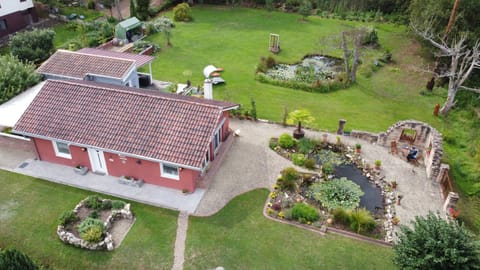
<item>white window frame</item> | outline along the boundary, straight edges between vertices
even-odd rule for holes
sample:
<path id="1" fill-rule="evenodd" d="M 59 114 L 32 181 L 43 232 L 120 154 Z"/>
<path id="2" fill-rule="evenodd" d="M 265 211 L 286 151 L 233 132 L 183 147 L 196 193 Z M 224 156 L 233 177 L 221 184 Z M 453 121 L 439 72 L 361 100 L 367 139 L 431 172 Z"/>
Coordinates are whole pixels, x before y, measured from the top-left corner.
<path id="1" fill-rule="evenodd" d="M 56 156 L 59 157 L 69 159 L 73 158 L 71 156 L 71 152 L 69 147 L 70 145 L 66 143 L 56 141 L 52 141 L 52 143 L 55 153 Z M 67 147 L 69 151 L 68 155 L 67 153 L 60 152 L 58 148 L 58 143 L 65 144 Z"/>
<path id="2" fill-rule="evenodd" d="M 179 180 L 180 175 L 180 171 L 178 166 L 170 164 L 162 163 L 160 163 L 161 176 L 167 178 L 175 180 Z M 176 167 L 177 169 L 177 174 L 172 174 L 165 172 L 164 167 L 164 166 L 173 167 L 171 168 Z"/>

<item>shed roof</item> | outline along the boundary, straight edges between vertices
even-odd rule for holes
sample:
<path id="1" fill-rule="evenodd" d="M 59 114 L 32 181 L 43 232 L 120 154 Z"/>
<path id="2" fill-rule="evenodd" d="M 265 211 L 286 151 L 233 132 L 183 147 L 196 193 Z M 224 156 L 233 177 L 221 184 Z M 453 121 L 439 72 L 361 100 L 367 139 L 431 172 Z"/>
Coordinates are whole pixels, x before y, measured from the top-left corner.
<path id="1" fill-rule="evenodd" d="M 36 71 L 42 74 L 47 74 L 65 77 L 73 79 L 83 79 L 88 75 L 95 75 L 120 79 L 123 79 L 136 64 L 134 60 L 90 54 L 82 52 L 76 52 L 65 50 L 57 50 L 52 56 L 43 63 Z"/>
<path id="2" fill-rule="evenodd" d="M 50 139 L 138 156 L 156 160 L 169 162 L 194 168 L 201 168 L 208 148 L 223 111 L 239 106 L 233 103 L 202 99 L 120 86 L 83 81 L 48 80 L 17 123 L 14 128 L 14 132 L 28 136 Z"/>
<path id="3" fill-rule="evenodd" d="M 138 27 L 142 25 L 142 24 L 136 17 L 132 17 L 118 23 L 117 26 L 119 26 L 126 30 L 127 31 Z"/>

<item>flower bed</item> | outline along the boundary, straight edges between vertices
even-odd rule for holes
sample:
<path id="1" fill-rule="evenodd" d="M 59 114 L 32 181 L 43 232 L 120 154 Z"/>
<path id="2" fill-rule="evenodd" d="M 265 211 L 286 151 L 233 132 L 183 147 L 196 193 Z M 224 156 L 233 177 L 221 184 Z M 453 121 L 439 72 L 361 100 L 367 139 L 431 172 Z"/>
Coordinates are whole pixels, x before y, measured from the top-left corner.
<path id="1" fill-rule="evenodd" d="M 319 228 L 328 226 L 361 234 L 390 243 L 393 241 L 393 226 L 399 221 L 395 214 L 395 202 L 397 197 L 392 182 L 387 182 L 379 169 L 367 163 L 353 147 L 344 146 L 338 138 L 335 144 L 324 141 L 311 140 L 307 138 L 293 141 L 293 145 L 287 138 L 288 134 L 283 134 L 279 139 L 271 138 L 269 147 L 298 166 L 299 155 L 303 155 L 304 160 L 315 160 L 314 172 L 308 173 L 301 173 L 292 168 L 285 168 L 279 176 L 267 203 L 266 212 L 270 217 L 308 225 Z M 341 178 L 335 175 L 337 170 L 346 164 L 358 168 L 364 182 L 358 184 L 373 186 L 378 189 L 382 197 L 380 201 L 380 207 L 369 207 L 370 212 L 364 208 L 359 208 L 363 192 L 360 186 L 345 178 Z"/>
<path id="2" fill-rule="evenodd" d="M 307 91 L 322 92 L 329 92 L 346 87 L 344 75 L 340 74 L 343 70 L 342 66 L 343 62 L 341 59 L 322 55 L 306 55 L 300 63 L 291 64 L 277 63 L 272 57 L 262 58 L 260 63 L 257 67 L 257 72 L 256 79 L 261 82 L 295 89 L 299 89 Z"/>
<path id="3" fill-rule="evenodd" d="M 57 228 L 57 234 L 63 242 L 79 247 L 92 250 L 113 250 L 118 243 L 114 243 L 112 235 L 110 232 L 116 221 L 122 219 L 127 219 L 133 221 L 133 215 L 130 209 L 130 205 L 122 201 L 102 199 L 97 196 L 93 195 L 83 200 L 72 210 L 64 212 L 59 219 L 60 223 Z"/>

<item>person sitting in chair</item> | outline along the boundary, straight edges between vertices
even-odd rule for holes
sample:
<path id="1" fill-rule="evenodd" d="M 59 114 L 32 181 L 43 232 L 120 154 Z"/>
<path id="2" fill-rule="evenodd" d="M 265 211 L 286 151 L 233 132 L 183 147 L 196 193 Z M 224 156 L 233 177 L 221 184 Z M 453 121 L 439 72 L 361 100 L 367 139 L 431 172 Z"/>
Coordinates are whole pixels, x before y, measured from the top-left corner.
<path id="1" fill-rule="evenodd" d="M 412 148 L 409 152 L 407 156 L 407 161 L 409 162 L 413 160 L 416 160 L 417 158 L 418 150 L 414 147 L 412 147 Z"/>

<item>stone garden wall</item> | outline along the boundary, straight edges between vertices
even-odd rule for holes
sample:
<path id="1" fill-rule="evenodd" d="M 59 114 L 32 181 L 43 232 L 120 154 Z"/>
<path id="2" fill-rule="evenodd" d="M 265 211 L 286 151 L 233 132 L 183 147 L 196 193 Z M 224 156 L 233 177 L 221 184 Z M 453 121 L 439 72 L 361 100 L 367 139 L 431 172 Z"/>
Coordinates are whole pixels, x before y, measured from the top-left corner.
<path id="1" fill-rule="evenodd" d="M 403 120 L 405 121 L 400 121 L 391 126 L 387 131 L 376 134 L 363 131 L 352 131 L 350 136 L 365 140 L 371 143 L 375 143 L 386 147 L 390 147 L 392 141 L 397 142 L 397 147 L 410 147 L 414 146 L 418 148 L 421 155 L 420 162 L 423 162 L 426 168 L 427 176 L 431 179 L 436 179 L 440 171 L 441 160 L 443 155 L 442 135 L 437 130 L 426 123 L 414 120 Z M 401 138 L 402 133 L 405 129 L 414 130 L 416 135 L 412 140 L 405 140 Z"/>

